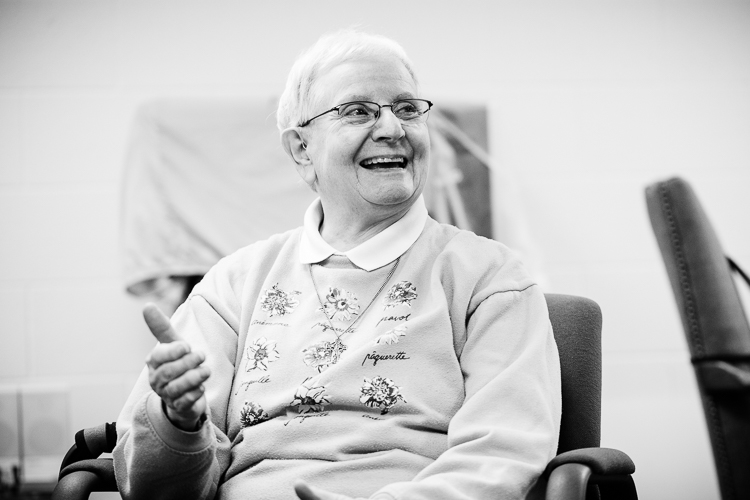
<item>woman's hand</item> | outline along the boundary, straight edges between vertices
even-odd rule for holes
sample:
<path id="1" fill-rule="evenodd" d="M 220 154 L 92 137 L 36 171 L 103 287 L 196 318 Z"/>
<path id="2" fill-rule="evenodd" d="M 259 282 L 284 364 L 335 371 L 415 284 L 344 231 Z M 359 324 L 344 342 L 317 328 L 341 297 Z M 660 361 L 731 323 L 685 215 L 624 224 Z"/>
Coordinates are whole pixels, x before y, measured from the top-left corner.
<path id="1" fill-rule="evenodd" d="M 360 498 L 353 498 L 345 495 L 333 493 L 314 487 L 310 486 L 303 481 L 299 480 L 294 484 L 295 492 L 300 500 L 365 500 Z"/>
<path id="2" fill-rule="evenodd" d="M 155 346 L 147 357 L 146 362 L 149 372 L 149 382 L 152 388 L 165 404 L 167 417 L 178 428 L 188 431 L 194 430 L 205 413 L 207 406 L 203 384 L 211 374 L 209 368 L 201 365 L 206 357 L 201 351 L 192 351 L 190 345 L 179 337 L 166 316 L 153 304 L 147 304 L 143 311 L 144 318 L 151 332 L 160 343 Z"/>

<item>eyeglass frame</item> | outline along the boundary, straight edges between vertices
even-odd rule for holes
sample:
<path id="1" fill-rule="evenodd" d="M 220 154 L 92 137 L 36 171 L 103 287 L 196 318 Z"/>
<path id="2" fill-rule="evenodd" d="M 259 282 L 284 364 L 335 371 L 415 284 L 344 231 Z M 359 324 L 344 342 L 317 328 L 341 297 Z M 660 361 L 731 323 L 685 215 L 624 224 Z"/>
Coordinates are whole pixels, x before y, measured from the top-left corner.
<path id="1" fill-rule="evenodd" d="M 419 101 L 426 102 L 428 106 L 427 110 L 423 114 L 427 114 L 433 106 L 432 102 L 426 99 L 412 98 L 408 98 L 406 99 L 399 99 L 389 104 L 379 105 L 381 104 L 375 102 L 362 100 L 352 101 L 346 102 L 338 105 L 313 117 L 298 125 L 298 127 L 304 127 L 310 124 L 314 120 L 324 115 L 334 111 L 338 111 L 340 108 L 349 104 L 362 103 L 373 104 L 379 107 L 375 119 L 372 124 L 376 123 L 380 116 L 380 110 L 384 107 L 390 107 L 392 111 L 392 106 L 400 102 L 413 101 Z"/>

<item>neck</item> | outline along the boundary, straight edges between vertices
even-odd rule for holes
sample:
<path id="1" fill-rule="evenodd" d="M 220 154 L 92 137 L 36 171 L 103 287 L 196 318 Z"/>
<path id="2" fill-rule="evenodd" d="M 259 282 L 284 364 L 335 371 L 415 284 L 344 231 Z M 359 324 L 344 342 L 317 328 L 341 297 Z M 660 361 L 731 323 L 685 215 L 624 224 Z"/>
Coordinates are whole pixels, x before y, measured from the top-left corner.
<path id="1" fill-rule="evenodd" d="M 376 235 L 403 217 L 408 211 L 411 205 L 394 209 L 390 207 L 371 213 L 364 214 L 354 210 L 334 210 L 321 200 L 323 208 L 324 217 L 320 229 L 321 237 L 330 245 L 338 251 L 345 252 L 355 247 Z"/>

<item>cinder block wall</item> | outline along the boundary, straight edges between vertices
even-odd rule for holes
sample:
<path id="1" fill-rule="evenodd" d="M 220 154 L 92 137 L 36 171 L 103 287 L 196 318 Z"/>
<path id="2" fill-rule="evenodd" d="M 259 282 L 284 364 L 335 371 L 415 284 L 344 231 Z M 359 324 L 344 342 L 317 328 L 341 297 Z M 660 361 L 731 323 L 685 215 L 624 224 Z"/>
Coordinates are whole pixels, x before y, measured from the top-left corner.
<path id="1" fill-rule="evenodd" d="M 681 174 L 694 184 L 730 253 L 750 268 L 750 232 L 746 231 L 750 202 L 750 3 L 736 1 L 629 2 L 563 1 L 380 2 L 376 5 L 340 1 L 263 3 L 234 1 L 0 0 L 0 299 L 0 384 L 5 386 L 68 385 L 71 396 L 71 422 L 74 429 L 114 419 L 153 342 L 140 319 L 140 304 L 123 293 L 119 270 L 118 223 L 120 176 L 129 123 L 137 106 L 149 98 L 171 96 L 277 96 L 295 55 L 324 31 L 354 24 L 399 39 L 419 67 L 425 95 L 436 101 L 468 99 L 490 105 L 492 153 L 500 170 L 495 186 L 498 232 L 508 232 L 507 217 L 524 222 L 513 228 L 535 267 L 543 271 L 549 291 L 586 295 L 600 302 L 604 313 L 605 359 L 603 445 L 627 450 L 637 463 L 636 481 L 643 498 L 706 499 L 719 498 L 709 445 L 677 313 L 646 215 L 643 189 L 648 182 Z"/>

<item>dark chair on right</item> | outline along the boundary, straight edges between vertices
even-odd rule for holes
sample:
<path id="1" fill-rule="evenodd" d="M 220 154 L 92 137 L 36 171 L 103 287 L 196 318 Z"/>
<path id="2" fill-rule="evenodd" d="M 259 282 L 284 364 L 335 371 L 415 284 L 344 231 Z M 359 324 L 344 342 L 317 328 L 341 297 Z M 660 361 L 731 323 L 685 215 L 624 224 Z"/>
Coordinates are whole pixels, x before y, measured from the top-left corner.
<path id="1" fill-rule="evenodd" d="M 715 462 L 721 494 L 724 500 L 739 500 L 750 499 L 750 327 L 732 273 L 737 272 L 750 284 L 748 277 L 731 259 L 727 258 L 712 226 L 691 186 L 684 179 L 672 178 L 646 187 L 646 200 L 651 223 L 664 261 L 681 317 L 702 400 Z"/>

